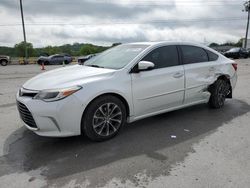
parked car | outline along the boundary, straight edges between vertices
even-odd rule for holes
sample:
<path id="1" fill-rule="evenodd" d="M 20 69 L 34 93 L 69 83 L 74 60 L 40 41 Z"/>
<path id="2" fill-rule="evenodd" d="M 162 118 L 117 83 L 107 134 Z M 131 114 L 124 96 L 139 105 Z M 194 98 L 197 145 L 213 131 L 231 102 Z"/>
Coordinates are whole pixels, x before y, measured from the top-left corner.
<path id="1" fill-rule="evenodd" d="M 72 62 L 73 58 L 70 56 L 66 54 L 54 54 L 56 55 L 46 56 L 42 56 L 37 59 L 37 62 L 40 66 L 43 62 L 46 65 L 54 65 L 63 64 L 63 62 L 66 64 L 68 64 Z"/>
<path id="2" fill-rule="evenodd" d="M 248 58 L 249 56 L 249 51 L 247 49 L 243 48 L 233 48 L 223 54 L 225 55 L 225 56 L 229 58 L 235 58 L 233 59 L 244 58 Z"/>
<path id="3" fill-rule="evenodd" d="M 78 61 L 78 64 L 84 64 L 85 62 L 86 61 L 93 57 L 94 57 L 98 54 L 90 54 L 86 56 L 80 56 L 77 61 Z"/>
<path id="4" fill-rule="evenodd" d="M 10 57 L 5 55 L 0 55 L 0 64 L 3 66 L 7 66 L 8 64 L 9 62 L 10 64 Z"/>
<path id="5" fill-rule="evenodd" d="M 207 102 L 213 108 L 222 108 L 226 98 L 232 98 L 232 92 L 236 84 L 237 76 L 237 64 L 232 60 L 205 46 L 191 43 L 175 42 L 148 42 L 146 43 L 135 43 L 119 45 L 104 52 L 96 57 L 89 60 L 83 65 L 76 65 L 53 70 L 36 76 L 25 83 L 20 89 L 17 94 L 17 104 L 21 118 L 27 128 L 42 136 L 63 137 L 83 134 L 93 140 L 98 141 L 109 139 L 116 135 L 126 122 L 131 122 L 151 116 L 186 107 Z"/>

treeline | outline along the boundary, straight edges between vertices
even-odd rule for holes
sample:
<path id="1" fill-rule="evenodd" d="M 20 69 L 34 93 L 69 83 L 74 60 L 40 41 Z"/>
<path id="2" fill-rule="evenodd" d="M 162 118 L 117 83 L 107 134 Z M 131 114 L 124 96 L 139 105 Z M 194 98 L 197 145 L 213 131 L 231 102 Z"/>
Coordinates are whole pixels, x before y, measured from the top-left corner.
<path id="1" fill-rule="evenodd" d="M 99 53 L 107 49 L 120 44 L 122 43 L 115 43 L 110 46 L 100 46 L 91 44 L 77 43 L 72 44 L 74 45 L 68 44 L 67 44 L 59 46 L 47 46 L 43 48 L 34 48 L 32 43 L 26 43 L 27 47 L 28 57 L 37 57 L 43 55 L 48 55 L 64 53 L 68 54 L 72 56 L 78 56 L 91 54 L 95 53 Z M 7 55 L 13 57 L 25 57 L 25 47 L 24 42 L 20 42 L 12 47 L 1 47 L 0 45 L 0 55 Z M 212 43 L 209 45 L 210 47 L 225 46 L 230 46 L 241 47 L 244 39 L 240 39 L 239 41 L 235 43 L 231 42 L 224 43 L 222 44 Z"/>
<path id="2" fill-rule="evenodd" d="M 231 42 L 221 43 L 223 44 L 213 43 L 209 44 L 209 47 L 213 47 L 224 46 L 231 46 L 238 47 L 242 47 L 243 43 L 243 39 L 244 40 L 242 37 L 238 42 L 235 43 Z"/>
<path id="3" fill-rule="evenodd" d="M 43 55 L 48 55 L 65 53 L 74 56 L 89 55 L 87 54 L 99 53 L 107 49 L 120 44 L 122 43 L 114 43 L 113 45 L 109 46 L 100 46 L 91 44 L 77 43 L 72 44 L 74 45 L 68 44 L 67 44 L 60 46 L 47 46 L 43 48 L 34 48 L 32 43 L 27 42 L 29 43 L 25 44 L 27 45 L 27 51 L 28 57 L 37 57 Z M 0 55 L 7 55 L 13 57 L 25 57 L 25 47 L 24 42 L 22 42 L 17 44 L 13 47 L 1 47 L 0 45 Z"/>

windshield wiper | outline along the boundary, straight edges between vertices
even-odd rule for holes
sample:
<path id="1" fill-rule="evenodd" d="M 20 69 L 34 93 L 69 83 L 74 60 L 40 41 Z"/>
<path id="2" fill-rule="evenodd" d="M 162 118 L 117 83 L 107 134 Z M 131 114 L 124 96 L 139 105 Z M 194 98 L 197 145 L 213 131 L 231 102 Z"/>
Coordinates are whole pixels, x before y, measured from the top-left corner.
<path id="1" fill-rule="evenodd" d="M 105 68 L 102 66 L 96 65 L 92 64 L 94 65 L 85 65 L 87 66 L 99 68 Z"/>

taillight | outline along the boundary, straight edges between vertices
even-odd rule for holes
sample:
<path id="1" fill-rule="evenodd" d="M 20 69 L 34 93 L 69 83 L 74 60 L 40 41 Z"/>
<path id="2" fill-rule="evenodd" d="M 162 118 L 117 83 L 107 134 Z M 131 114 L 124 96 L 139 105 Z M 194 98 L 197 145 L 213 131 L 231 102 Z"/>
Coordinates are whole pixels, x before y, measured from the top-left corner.
<path id="1" fill-rule="evenodd" d="M 237 63 L 232 63 L 232 65 L 235 71 L 237 71 Z"/>

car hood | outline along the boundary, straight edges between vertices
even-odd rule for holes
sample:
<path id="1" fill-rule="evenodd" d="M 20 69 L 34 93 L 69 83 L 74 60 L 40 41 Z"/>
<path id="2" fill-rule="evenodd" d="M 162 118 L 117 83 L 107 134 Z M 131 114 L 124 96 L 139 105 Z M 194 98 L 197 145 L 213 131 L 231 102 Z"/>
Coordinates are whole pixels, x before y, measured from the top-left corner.
<path id="1" fill-rule="evenodd" d="M 110 69 L 98 68 L 86 66 L 78 65 L 74 65 L 72 66 L 71 66 L 60 68 L 40 74 L 27 81 L 23 86 L 23 88 L 31 90 L 38 90 L 55 89 L 69 87 L 78 85 L 82 85 L 82 84 L 100 79 L 103 79 L 109 76 L 113 75 L 116 70 Z"/>

